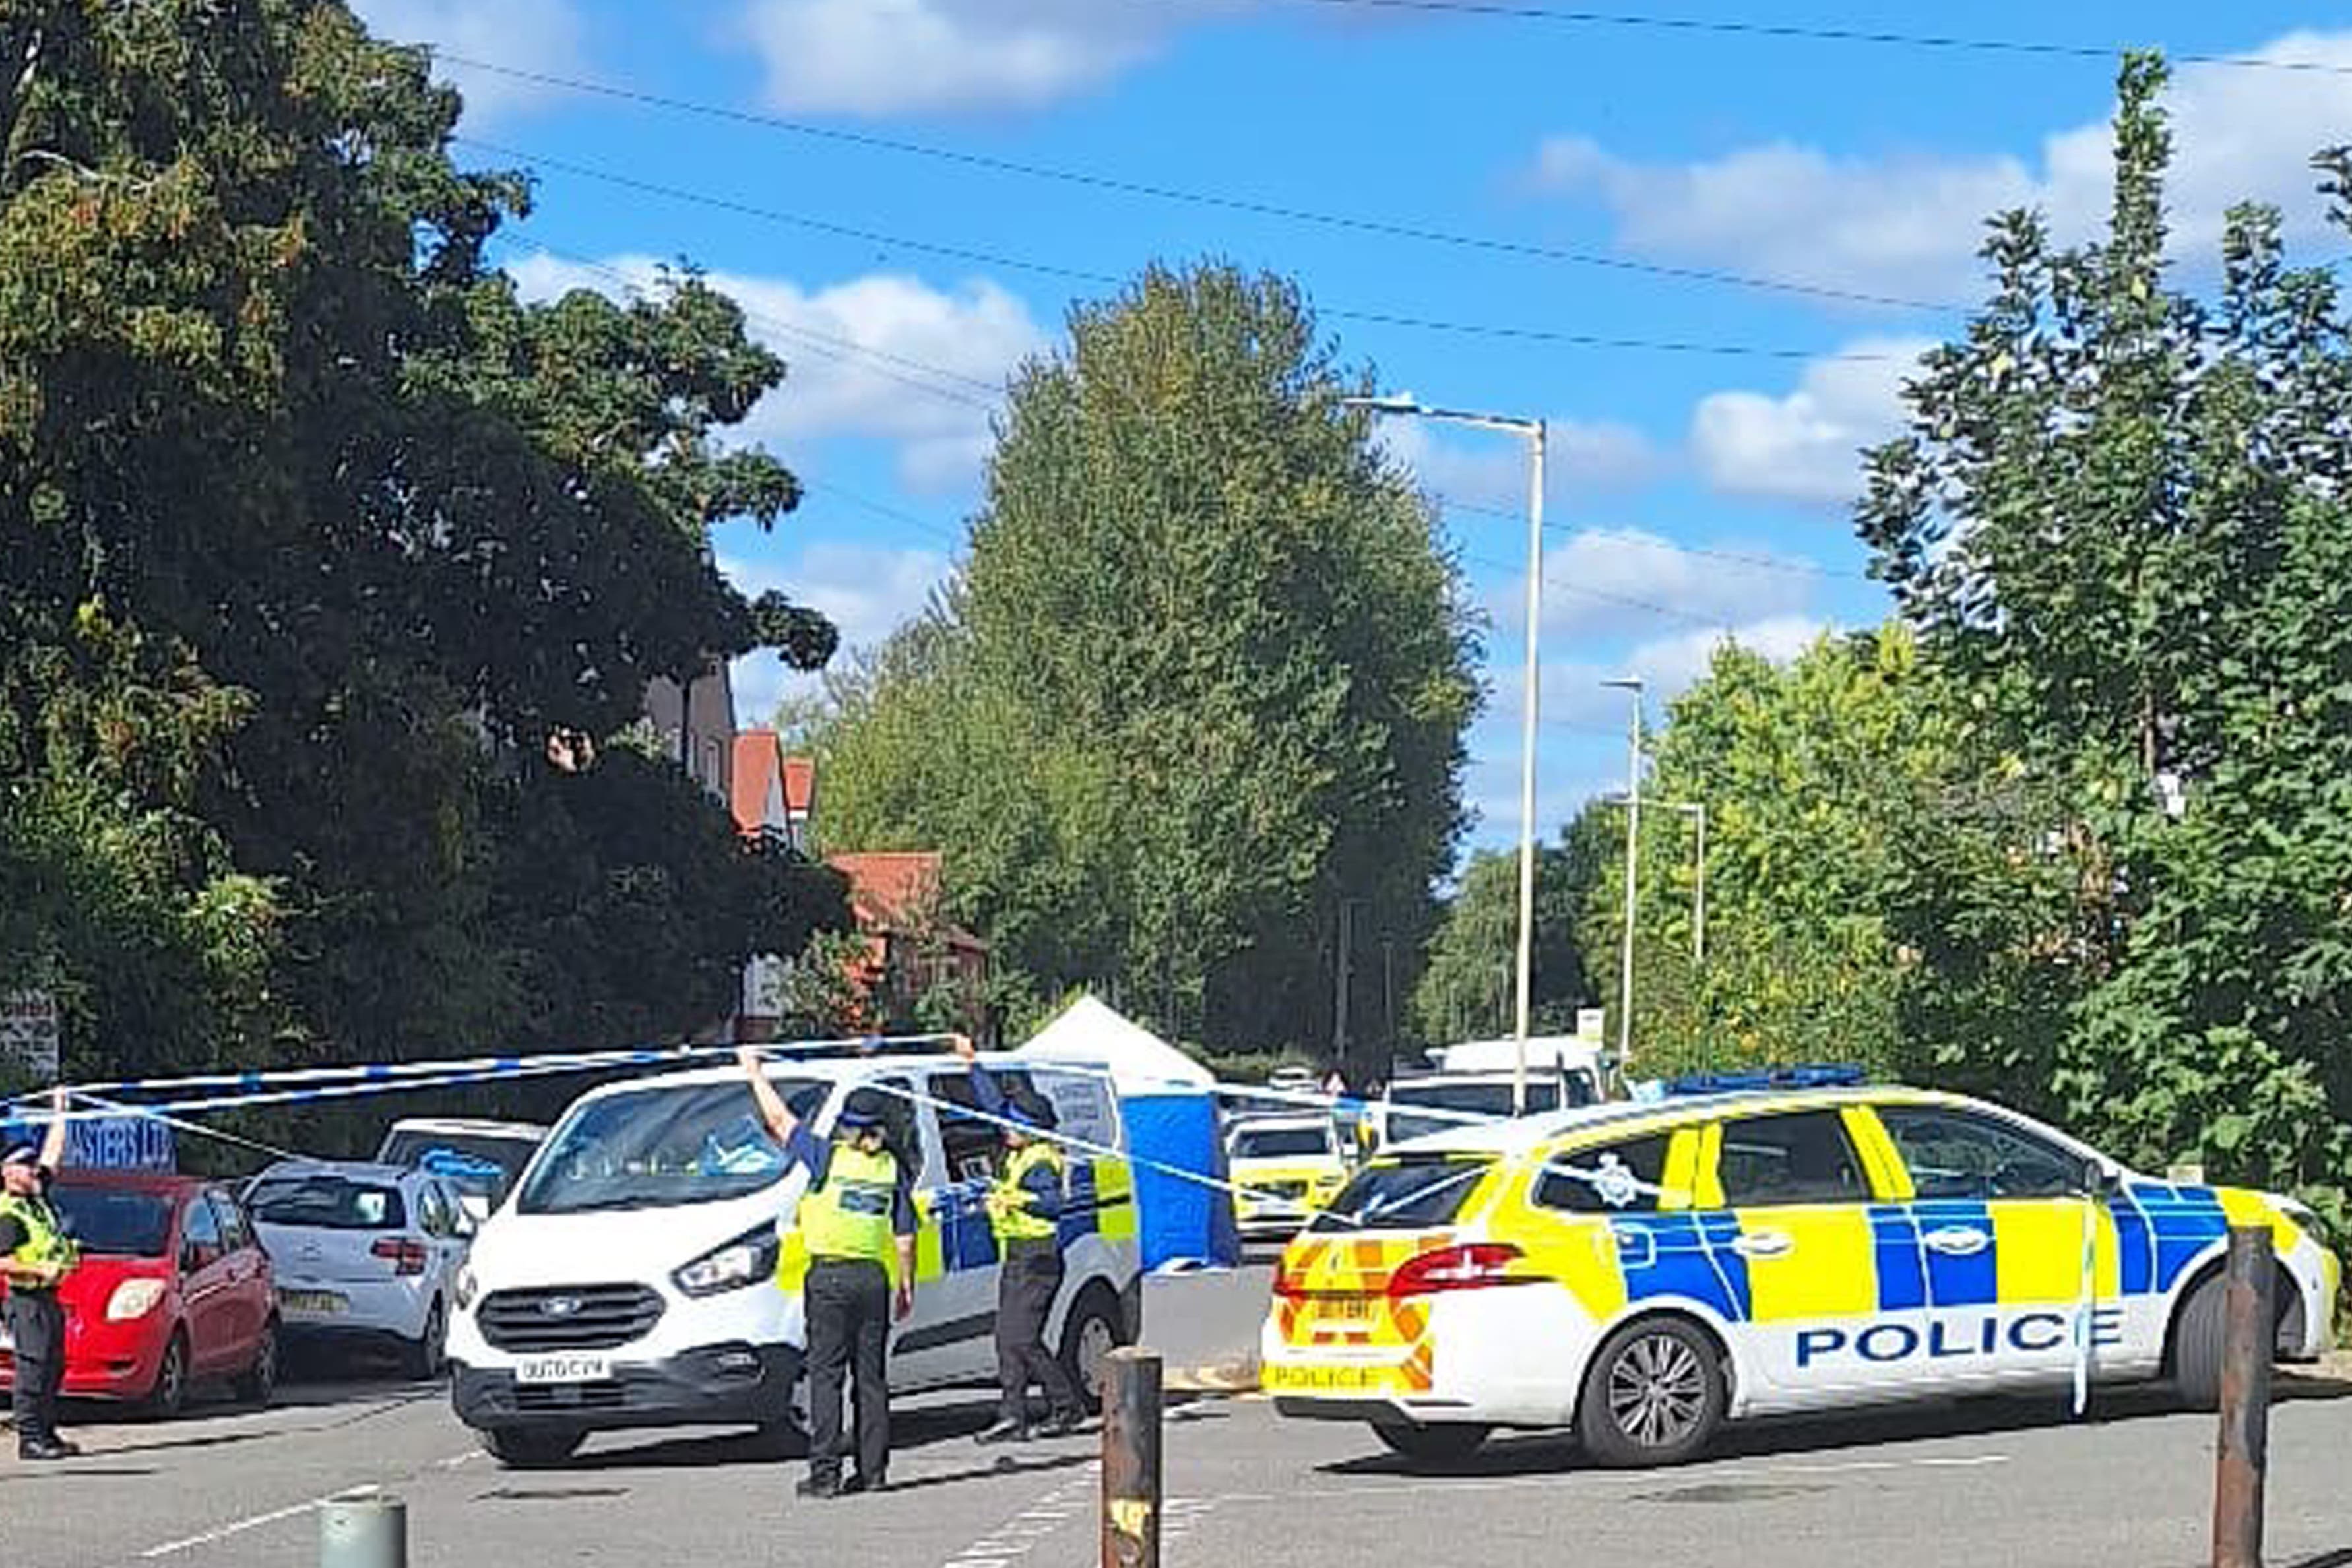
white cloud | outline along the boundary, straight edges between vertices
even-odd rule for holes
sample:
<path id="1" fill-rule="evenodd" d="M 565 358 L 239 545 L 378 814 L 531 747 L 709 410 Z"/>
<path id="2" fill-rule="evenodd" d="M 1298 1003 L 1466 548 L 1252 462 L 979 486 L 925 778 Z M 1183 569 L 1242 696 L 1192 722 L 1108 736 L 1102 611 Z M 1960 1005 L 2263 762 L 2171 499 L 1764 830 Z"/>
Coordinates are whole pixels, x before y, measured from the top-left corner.
<path id="1" fill-rule="evenodd" d="M 1762 563 L 1777 559 L 1797 566 L 1804 563 L 1738 546 L 1706 555 L 1690 553 L 1658 535 L 1633 529 L 1587 529 L 1560 539 L 1546 539 L 1542 625 L 1546 634 L 1589 638 L 1636 633 L 1658 626 L 1661 609 L 1693 621 L 1700 629 L 1744 624 L 1801 611 L 1810 602 L 1814 580 L 1804 572 Z M 1524 573 L 1488 607 L 1496 625 L 1516 629 L 1523 621 Z"/>
<path id="2" fill-rule="evenodd" d="M 1530 478 L 1526 441 L 1497 434 L 1480 438 L 1440 434 L 1446 427 L 1420 418 L 1393 418 L 1381 421 L 1377 430 L 1381 444 L 1428 490 L 1441 499 L 1477 508 L 1523 510 L 1528 503 Z M 1669 460 L 1642 431 L 1622 423 L 1559 418 L 1548 420 L 1547 499 L 1553 500 L 1638 489 L 1664 474 Z"/>
<path id="3" fill-rule="evenodd" d="M 1598 732 L 1622 728 L 1628 720 L 1630 699 L 1626 693 L 1606 687 L 1604 682 L 1630 675 L 1643 680 L 1645 722 L 1655 727 L 1666 706 L 1706 674 L 1717 651 L 1729 642 L 1778 663 L 1792 659 L 1833 628 L 1826 622 L 1798 612 L 1759 617 L 1725 630 L 1695 629 L 1636 644 L 1622 657 L 1610 662 L 1571 661 L 1546 664 L 1542 673 L 1542 718 L 1547 724 Z M 1496 709 L 1523 712 L 1516 680 L 1497 686 Z"/>
<path id="4" fill-rule="evenodd" d="M 1782 395 L 1730 390 L 1704 397 L 1694 413 L 1690 438 L 1693 454 L 1711 485 L 1725 493 L 1812 503 L 1843 504 L 1855 498 L 1863 486 L 1861 450 L 1899 434 L 1905 416 L 1901 388 L 1932 342 L 1923 339 L 1864 339 L 1847 345 L 1843 357 L 1814 360 L 1805 366 L 1796 388 Z"/>
<path id="5" fill-rule="evenodd" d="M 1535 171 L 1542 185 L 1598 199 L 1618 218 L 1622 244 L 1641 254 L 1913 299 L 1965 300 L 1981 292 L 1976 253 L 1984 218 L 2019 205 L 2042 208 L 2064 242 L 2094 237 L 2112 204 L 2111 131 L 2104 119 L 2047 135 L 2034 157 L 1902 152 L 1885 156 L 1843 155 L 1789 142 L 1747 146 L 1707 162 L 1650 164 L 1618 155 L 1585 136 L 1558 136 L 1540 147 Z M 2177 154 L 2170 183 L 2175 252 L 2210 268 L 2227 207 L 2245 199 L 2274 203 L 2287 214 L 2290 235 L 2306 241 L 2323 236 L 2325 204 L 2314 193 L 2309 154 L 2347 136 L 2343 75 L 2192 64 L 2179 68 L 2167 96 Z M 2296 31 L 2252 52 L 2258 57 L 2352 67 L 2352 32 Z"/>
<path id="6" fill-rule="evenodd" d="M 1024 358 L 1045 350 L 1048 339 L 1021 299 L 992 281 L 974 278 L 946 291 L 905 276 L 873 275 L 814 290 L 786 280 L 713 272 L 709 281 L 744 307 L 750 331 L 785 358 L 791 373 L 746 422 L 742 435 L 787 446 L 846 435 L 897 443 L 900 478 L 911 490 L 947 495 L 976 486 L 992 445 L 991 414 L 999 401 L 993 393 Z M 549 298 L 575 287 L 621 293 L 618 273 L 640 288 L 653 285 L 659 270 L 649 258 L 624 256 L 590 269 L 541 253 L 509 267 L 526 298 Z"/>
<path id="7" fill-rule="evenodd" d="M 585 72 L 584 20 L 574 0 L 354 0 L 354 8 L 376 36 L 404 43 L 428 43 L 449 54 L 558 75 Z M 467 125 L 478 129 L 483 123 L 534 108 L 560 95 L 560 89 L 446 63 L 437 73 L 461 89 L 467 106 Z"/>
<path id="8" fill-rule="evenodd" d="M 1095 88 L 1156 54 L 1179 27 L 1207 17 L 1250 8 L 1256 0 L 1158 0 L 1140 5 L 1124 0 L 752 0 L 742 16 L 742 33 L 767 68 L 766 98 L 776 108 L 797 112 L 836 112 L 866 115 L 1041 106 Z"/>
<path id="9" fill-rule="evenodd" d="M 835 541 L 812 541 L 788 562 L 755 561 L 722 554 L 719 564 L 726 576 L 749 596 L 773 589 L 828 616 L 839 632 L 842 655 L 877 645 L 927 606 L 933 591 L 948 580 L 952 566 L 944 552 L 927 549 L 893 549 Z M 822 677 L 791 671 L 772 653 L 761 653 L 736 661 L 732 672 L 739 724 L 748 728 L 766 724 L 782 697 L 812 695 L 820 689 Z"/>

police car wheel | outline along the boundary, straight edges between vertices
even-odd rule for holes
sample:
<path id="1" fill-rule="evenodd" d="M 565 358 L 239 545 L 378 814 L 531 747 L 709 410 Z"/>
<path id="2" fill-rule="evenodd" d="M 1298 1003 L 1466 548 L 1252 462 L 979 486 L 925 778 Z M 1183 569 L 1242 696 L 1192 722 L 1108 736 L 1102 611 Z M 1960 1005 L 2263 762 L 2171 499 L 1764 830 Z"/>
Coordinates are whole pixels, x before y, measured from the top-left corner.
<path id="1" fill-rule="evenodd" d="M 1455 1423 L 1427 1425 L 1401 1421 L 1380 1421 L 1372 1423 L 1372 1431 L 1386 1447 L 1403 1458 L 1426 1464 L 1449 1464 L 1465 1460 L 1486 1443 L 1491 1429 L 1484 1425 Z"/>
<path id="2" fill-rule="evenodd" d="M 2171 1346 L 2171 1381 L 2181 1401 L 2191 1410 L 2209 1411 L 2219 1409 L 2225 1332 L 2226 1280 L 2218 1273 L 2198 1285 L 2182 1304 L 2175 1323 Z"/>
<path id="3" fill-rule="evenodd" d="M 1086 1413 L 1100 1413 L 1104 1362 L 1109 1352 L 1120 1347 L 1126 1340 L 1115 1298 L 1097 1287 L 1088 1287 L 1072 1306 L 1064 1330 L 1061 1361 Z"/>
<path id="4" fill-rule="evenodd" d="M 1676 1319 L 1655 1318 L 1626 1325 L 1605 1342 L 1592 1362 L 1579 1404 L 1576 1430 L 1589 1457 L 1611 1468 L 1676 1464 L 1698 1455 L 1711 1441 L 1723 1418 L 1727 1398 L 1718 1350 L 1698 1328 Z"/>

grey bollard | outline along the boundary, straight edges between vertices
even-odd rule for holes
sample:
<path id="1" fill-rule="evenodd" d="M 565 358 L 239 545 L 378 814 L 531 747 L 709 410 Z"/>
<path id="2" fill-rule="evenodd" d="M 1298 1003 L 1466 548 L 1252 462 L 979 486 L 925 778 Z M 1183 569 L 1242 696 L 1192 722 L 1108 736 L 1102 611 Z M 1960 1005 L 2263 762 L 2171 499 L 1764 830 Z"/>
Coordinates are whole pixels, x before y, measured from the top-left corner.
<path id="1" fill-rule="evenodd" d="M 329 1500 L 320 1506 L 320 1568 L 408 1568 L 405 1503 L 387 1495 Z"/>

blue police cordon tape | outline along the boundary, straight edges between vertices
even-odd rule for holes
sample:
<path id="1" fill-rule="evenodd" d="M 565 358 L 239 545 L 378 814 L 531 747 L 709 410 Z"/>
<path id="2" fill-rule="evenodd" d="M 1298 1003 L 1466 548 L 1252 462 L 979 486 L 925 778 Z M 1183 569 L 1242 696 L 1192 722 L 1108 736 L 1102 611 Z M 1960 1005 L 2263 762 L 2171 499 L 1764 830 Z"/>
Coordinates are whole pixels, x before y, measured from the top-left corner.
<path id="1" fill-rule="evenodd" d="M 671 1067 L 735 1053 L 737 1047 L 678 1045 L 611 1051 L 262 1071 L 70 1087 L 68 1095 L 97 1109 L 66 1112 L 68 1121 L 120 1123 L 128 1117 L 225 1138 L 278 1155 L 286 1152 L 176 1118 L 191 1113 L 408 1092 L 498 1081 L 634 1068 Z M 1039 1130 L 882 1079 L 872 1087 L 944 1112 L 1049 1140 L 1093 1157 L 1111 1158 L 1243 1197 L 1288 1199 L 1188 1168 L 1143 1158 L 1055 1130 Z M 2073 1326 L 2076 1357 L 2073 1404 L 2078 1416 L 2087 1407 L 2089 1363 L 2095 1340 L 2093 1225 L 2085 1200 L 2084 1295 Z M 763 1057 L 868 1052 L 886 1045 L 940 1043 L 953 1038 L 943 1034 L 822 1038 L 758 1046 Z M 1664 1195 L 1666 1189 L 1641 1182 L 1622 1166 L 1580 1167 L 1552 1161 L 1545 1168 L 1591 1184 L 1606 1197 L 1628 1206 L 1635 1194 Z M 1367 1103 L 1346 1096 L 1216 1082 L 1214 1092 L 1247 1095 L 1330 1113 L 1361 1113 Z M 1461 1124 L 1493 1123 L 1511 1118 L 1411 1105 L 1414 1117 Z M 157 1102 L 114 1103 L 100 1096 L 222 1089 L 234 1092 Z M 1755 1089 L 1762 1084 L 1697 1082 L 1675 1084 L 1675 1095 Z M 1357 1225 L 1381 1217 L 1380 1207 L 1338 1217 Z M 1843 1071 L 1802 1087 L 1856 1082 Z M 1472 1179 L 1486 1168 L 1474 1163 L 1448 1181 Z"/>

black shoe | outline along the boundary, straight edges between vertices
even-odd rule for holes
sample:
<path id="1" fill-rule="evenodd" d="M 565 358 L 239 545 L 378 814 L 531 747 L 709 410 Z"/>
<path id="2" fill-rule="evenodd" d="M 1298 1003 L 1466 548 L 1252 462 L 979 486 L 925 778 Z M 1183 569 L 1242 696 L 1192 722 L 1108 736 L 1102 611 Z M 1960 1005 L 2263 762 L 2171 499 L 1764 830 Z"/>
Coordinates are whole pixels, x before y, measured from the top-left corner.
<path id="1" fill-rule="evenodd" d="M 1040 1436 L 1050 1439 L 1068 1437 L 1079 1431 L 1085 1421 L 1083 1414 L 1075 1408 L 1055 1412 L 1039 1428 Z"/>
<path id="2" fill-rule="evenodd" d="M 799 1497 L 814 1500 L 832 1500 L 843 1495 L 843 1487 L 838 1476 L 817 1474 L 811 1474 L 796 1484 L 795 1492 Z"/>
<path id="3" fill-rule="evenodd" d="M 73 1445 L 55 1438 L 20 1442 L 18 1451 L 20 1461 L 53 1461 L 65 1459 L 78 1456 L 80 1450 Z"/>
<path id="4" fill-rule="evenodd" d="M 851 1475 L 840 1487 L 840 1495 L 876 1494 L 888 1490 L 887 1474 L 878 1474 L 870 1478 L 861 1473 Z"/>
<path id="5" fill-rule="evenodd" d="M 975 1441 L 985 1446 L 1026 1442 L 1031 1437 L 1030 1427 L 1024 1423 L 1009 1419 L 999 1421 L 977 1436 Z"/>

